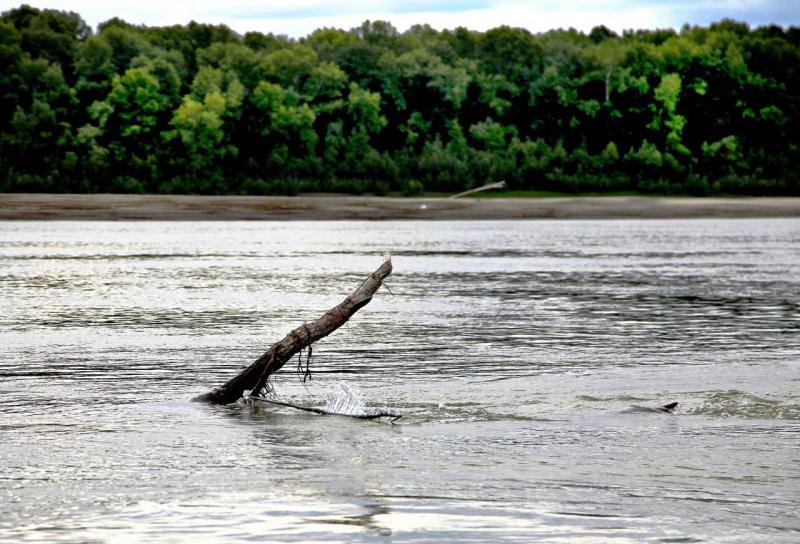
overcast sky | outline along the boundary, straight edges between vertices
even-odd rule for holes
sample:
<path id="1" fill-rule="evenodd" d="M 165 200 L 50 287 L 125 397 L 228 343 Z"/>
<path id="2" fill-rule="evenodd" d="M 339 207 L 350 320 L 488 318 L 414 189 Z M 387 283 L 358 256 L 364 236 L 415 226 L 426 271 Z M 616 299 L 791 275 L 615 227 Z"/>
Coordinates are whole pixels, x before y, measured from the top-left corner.
<path id="1" fill-rule="evenodd" d="M 124 2 L 101 0 L 36 1 L 26 0 L 29 5 L 77 12 L 92 26 L 116 16 L 135 24 L 160 25 L 185 24 L 192 20 L 205 23 L 225 24 L 242 34 L 252 30 L 301 37 L 320 27 L 352 28 L 367 20 L 388 20 L 402 31 L 414 24 L 426 23 L 438 29 L 462 26 L 478 31 L 502 25 L 523 27 L 535 32 L 572 27 L 585 31 L 601 23 L 618 32 L 631 28 L 679 28 L 685 23 L 704 25 L 726 17 L 749 22 L 752 26 L 773 23 L 785 26 L 800 25 L 800 0 L 441 0 L 371 1 L 349 0 L 327 1 L 313 0 L 131 0 Z M 0 0 L 0 12 L 19 6 L 22 2 Z"/>

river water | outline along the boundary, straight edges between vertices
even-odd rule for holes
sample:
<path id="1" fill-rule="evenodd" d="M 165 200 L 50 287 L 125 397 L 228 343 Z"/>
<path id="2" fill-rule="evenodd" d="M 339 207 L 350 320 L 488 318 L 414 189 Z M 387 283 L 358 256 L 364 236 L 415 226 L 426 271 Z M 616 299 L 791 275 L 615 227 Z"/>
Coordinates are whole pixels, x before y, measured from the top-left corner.
<path id="1" fill-rule="evenodd" d="M 328 542 L 798 542 L 800 529 L 800 220 L 419 222 L 3 222 L 0 231 L 0 541 L 141 542 L 323 541 Z M 229 378 L 290 330 L 335 305 L 381 263 L 380 251 L 392 250 L 395 270 L 387 285 L 350 323 L 316 345 L 305 384 L 292 361 L 273 380 L 278 400 L 318 407 L 345 385 L 360 394 L 368 410 L 389 410 L 403 415 L 397 424 L 307 413 L 268 405 L 205 406 L 188 400 Z M 632 404 L 652 406 L 679 401 L 677 413 L 621 413 Z"/>

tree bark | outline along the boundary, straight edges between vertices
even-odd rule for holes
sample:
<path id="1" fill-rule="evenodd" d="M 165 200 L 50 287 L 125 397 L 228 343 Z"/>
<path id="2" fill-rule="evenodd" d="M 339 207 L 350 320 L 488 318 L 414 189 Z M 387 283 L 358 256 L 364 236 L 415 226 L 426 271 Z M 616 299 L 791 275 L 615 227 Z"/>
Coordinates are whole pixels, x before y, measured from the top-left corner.
<path id="1" fill-rule="evenodd" d="M 297 353 L 334 331 L 348 321 L 352 315 L 369 302 L 392 271 L 391 255 L 385 251 L 383 264 L 376 270 L 352 293 L 343 301 L 316 320 L 296 328 L 280 341 L 274 344 L 259 358 L 239 374 L 224 384 L 207 393 L 195 397 L 192 401 L 216 404 L 226 404 L 234 402 L 241 398 L 244 391 L 251 390 L 253 395 L 258 395 L 264 388 L 270 375 L 276 372 Z"/>

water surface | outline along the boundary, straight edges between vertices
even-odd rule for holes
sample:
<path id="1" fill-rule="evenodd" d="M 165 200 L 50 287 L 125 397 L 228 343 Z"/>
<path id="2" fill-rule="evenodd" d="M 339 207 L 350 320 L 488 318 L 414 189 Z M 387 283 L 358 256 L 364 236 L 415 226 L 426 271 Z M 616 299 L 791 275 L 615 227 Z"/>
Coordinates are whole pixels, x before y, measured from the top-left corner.
<path id="1" fill-rule="evenodd" d="M 0 541 L 133 542 L 209 541 L 446 542 L 644 542 L 798 542 L 800 531 L 800 220 L 428 222 L 153 222 L 3 222 L 0 231 Z M 273 406 L 203 406 L 187 400 L 232 376 L 290 330 L 335 305 L 380 263 L 380 251 L 393 251 L 395 271 L 384 290 L 347 325 L 314 346 L 311 380 L 304 384 L 291 363 L 273 381 L 279 400 L 320 407 L 343 380 L 358 390 L 369 408 L 403 413 L 398 425 L 311 414 Z M 654 405 L 680 401 L 677 414 L 619 414 L 631 404 Z"/>

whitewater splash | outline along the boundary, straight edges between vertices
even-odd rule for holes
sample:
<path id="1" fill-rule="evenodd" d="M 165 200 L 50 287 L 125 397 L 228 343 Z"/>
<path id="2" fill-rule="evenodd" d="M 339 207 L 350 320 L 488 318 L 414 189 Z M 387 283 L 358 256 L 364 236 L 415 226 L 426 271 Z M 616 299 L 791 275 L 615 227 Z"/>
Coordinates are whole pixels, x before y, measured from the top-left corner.
<path id="1" fill-rule="evenodd" d="M 336 390 L 329 394 L 324 408 L 310 407 L 257 396 L 252 396 L 250 391 L 244 391 L 242 401 L 246 404 L 257 402 L 265 403 L 297 409 L 322 415 L 338 415 L 364 419 L 370 419 L 389 418 L 392 424 L 403 416 L 402 415 L 386 410 L 368 412 L 358 390 L 345 382 L 340 382 Z"/>
<path id="2" fill-rule="evenodd" d="M 368 415 L 366 407 L 359 390 L 346 382 L 342 381 L 338 385 L 336 389 L 328 394 L 324 411 L 331 414 L 343 415 L 359 417 Z"/>

